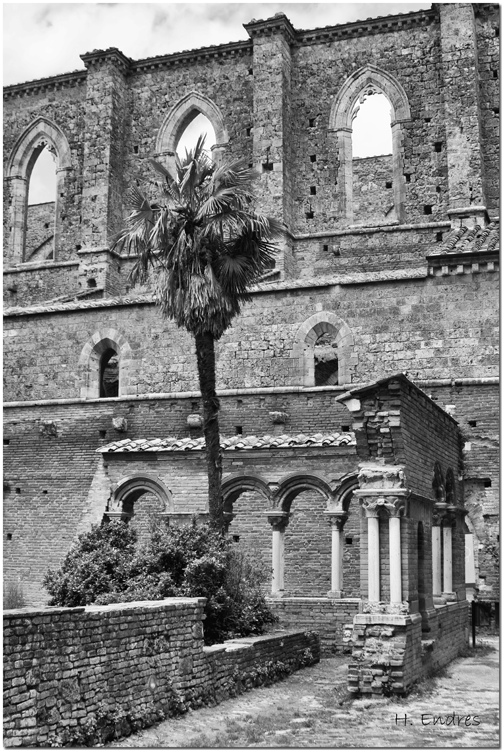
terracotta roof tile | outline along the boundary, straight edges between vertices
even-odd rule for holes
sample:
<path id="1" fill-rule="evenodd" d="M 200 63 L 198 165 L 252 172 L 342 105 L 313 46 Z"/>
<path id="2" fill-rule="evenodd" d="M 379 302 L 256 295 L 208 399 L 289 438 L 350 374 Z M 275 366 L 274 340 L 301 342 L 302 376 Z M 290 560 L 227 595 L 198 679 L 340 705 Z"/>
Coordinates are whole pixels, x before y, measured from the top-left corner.
<path id="1" fill-rule="evenodd" d="M 497 248 L 499 243 L 499 221 L 493 221 L 483 228 L 479 224 L 470 230 L 464 226 L 458 228 L 450 232 L 441 244 L 431 255 L 441 255 L 449 253 L 454 253 L 491 252 Z"/>
<path id="2" fill-rule="evenodd" d="M 295 436 L 281 435 L 275 436 L 267 435 L 259 437 L 255 436 L 234 436 L 227 438 L 223 437 L 221 441 L 222 450 L 252 450 L 268 448 L 313 447 L 355 445 L 355 438 L 353 432 L 339 433 L 307 435 L 302 434 Z M 181 451 L 200 451 L 205 450 L 205 442 L 204 437 L 198 438 L 170 438 L 138 439 L 134 440 L 126 439 L 108 444 L 99 448 L 97 452 L 106 453 L 124 452 Z"/>

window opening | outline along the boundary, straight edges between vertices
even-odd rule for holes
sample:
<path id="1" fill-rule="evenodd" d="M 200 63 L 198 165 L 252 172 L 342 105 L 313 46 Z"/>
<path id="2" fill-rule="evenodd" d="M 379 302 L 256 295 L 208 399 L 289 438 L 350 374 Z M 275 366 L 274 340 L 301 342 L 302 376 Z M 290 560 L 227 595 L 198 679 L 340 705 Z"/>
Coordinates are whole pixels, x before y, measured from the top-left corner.
<path id="1" fill-rule="evenodd" d="M 360 105 L 355 109 L 352 127 L 352 152 L 354 158 L 365 158 L 392 154 L 391 113 L 391 104 L 384 94 L 365 90 L 359 99 Z"/>
<path id="2" fill-rule="evenodd" d="M 118 397 L 119 393 L 119 360 L 117 352 L 109 347 L 102 355 L 100 363 L 100 398 Z"/>
<path id="3" fill-rule="evenodd" d="M 57 187 L 56 164 L 56 157 L 54 149 L 46 145 L 41 148 L 35 161 L 29 178 L 28 193 L 28 202 L 26 218 L 26 231 L 24 261 L 42 260 L 49 260 L 54 258 L 54 245 L 55 211 Z"/>
<path id="4" fill-rule="evenodd" d="M 207 117 L 201 113 L 195 110 L 193 119 L 189 120 L 178 141 L 176 148 L 176 152 L 182 160 L 185 156 L 186 152 L 194 149 L 198 139 L 201 135 L 205 137 L 204 148 L 208 156 L 212 158 L 211 148 L 216 144 L 216 138 L 214 129 L 211 123 Z"/>
<path id="5" fill-rule="evenodd" d="M 335 332 L 324 332 L 317 339 L 314 346 L 314 356 L 315 386 L 334 385 L 338 384 L 338 355 Z"/>

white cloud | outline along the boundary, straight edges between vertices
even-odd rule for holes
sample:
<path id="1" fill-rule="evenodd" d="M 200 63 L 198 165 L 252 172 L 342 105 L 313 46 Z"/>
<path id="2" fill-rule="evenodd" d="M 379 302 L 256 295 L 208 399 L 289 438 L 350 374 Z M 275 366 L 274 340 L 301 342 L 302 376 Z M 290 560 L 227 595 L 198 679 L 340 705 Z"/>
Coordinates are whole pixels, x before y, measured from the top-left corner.
<path id="1" fill-rule="evenodd" d="M 412 11 L 429 7 L 431 4 L 409 3 L 206 3 L 4 3 L 4 84 L 9 85 L 85 68 L 79 56 L 94 49 L 119 48 L 126 56 L 136 59 L 162 55 L 184 50 L 249 39 L 243 25 L 251 20 L 270 17 L 279 12 L 285 12 L 296 29 L 327 26 L 366 18 Z"/>

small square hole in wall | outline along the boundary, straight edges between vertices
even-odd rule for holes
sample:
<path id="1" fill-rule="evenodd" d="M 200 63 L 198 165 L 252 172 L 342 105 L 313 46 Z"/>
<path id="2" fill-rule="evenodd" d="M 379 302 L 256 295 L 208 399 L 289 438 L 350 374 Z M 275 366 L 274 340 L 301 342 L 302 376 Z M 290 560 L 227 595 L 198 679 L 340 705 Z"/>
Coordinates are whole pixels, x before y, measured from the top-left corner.
<path id="1" fill-rule="evenodd" d="M 317 158 L 315 154 L 314 155 L 310 155 L 310 161 L 311 163 L 315 163 L 317 160 Z"/>
<path id="2" fill-rule="evenodd" d="M 406 183 L 410 183 L 411 181 L 411 174 L 405 174 L 405 177 Z"/>
<path id="3" fill-rule="evenodd" d="M 241 435 L 243 434 L 243 430 L 242 426 L 235 426 L 235 434 L 237 435 Z"/>
<path id="4" fill-rule="evenodd" d="M 248 69 L 248 74 L 251 75 L 253 75 L 253 69 L 251 68 Z"/>
<path id="5" fill-rule="evenodd" d="M 48 491 L 47 490 L 43 490 L 42 493 L 42 494 L 47 495 L 48 493 Z"/>
<path id="6" fill-rule="evenodd" d="M 47 229 L 51 226 L 50 225 L 49 223 L 45 223 L 44 226 L 45 229 Z"/>
<path id="7" fill-rule="evenodd" d="M 345 544 L 350 545 L 354 544 L 353 543 L 353 541 L 352 537 L 345 537 Z"/>
<path id="8" fill-rule="evenodd" d="M 469 420 L 468 422 L 469 426 L 474 427 L 478 426 L 477 425 L 477 421 L 475 420 Z"/>
<path id="9" fill-rule="evenodd" d="M 350 432 L 350 425 L 342 425 L 342 432 Z"/>
<path id="10" fill-rule="evenodd" d="M 134 154 L 138 154 L 139 152 L 139 147 L 140 146 L 136 145 L 134 147 Z"/>
<path id="11" fill-rule="evenodd" d="M 316 188 L 315 186 L 311 186 L 310 189 L 310 195 L 316 195 Z"/>
<path id="12" fill-rule="evenodd" d="M 87 287 L 90 288 L 96 288 L 97 285 L 96 280 L 95 278 L 88 278 L 87 281 Z"/>
<path id="13" fill-rule="evenodd" d="M 309 211 L 305 213 L 306 218 L 309 220 L 314 218 L 314 213 L 313 211 Z"/>
<path id="14" fill-rule="evenodd" d="M 440 186 L 436 186 L 436 193 L 439 193 L 437 194 L 441 193 L 441 188 Z"/>
<path id="15" fill-rule="evenodd" d="M 309 127 L 314 127 L 315 125 L 315 118 L 309 118 Z"/>
<path id="16" fill-rule="evenodd" d="M 329 250 L 329 245 L 325 244 L 322 247 L 323 251 L 326 252 Z"/>
<path id="17" fill-rule="evenodd" d="M 3 444 L 4 446 L 8 446 L 10 443 L 10 439 L 8 439 L 4 438 L 3 440 Z"/>
<path id="18" fill-rule="evenodd" d="M 487 478 L 483 480 L 483 483 L 485 488 L 489 488 L 492 486 L 492 482 L 490 478 Z"/>
<path id="19" fill-rule="evenodd" d="M 197 401 L 192 401 L 191 404 L 191 408 L 193 411 L 197 411 L 199 407 L 199 402 Z"/>
<path id="20" fill-rule="evenodd" d="M 239 408 L 243 406 L 243 400 L 241 399 L 237 399 L 237 407 L 239 407 Z"/>
<path id="21" fill-rule="evenodd" d="M 252 129 L 253 128 L 249 127 L 247 128 L 246 129 L 246 136 L 251 136 L 252 130 Z"/>
<path id="22" fill-rule="evenodd" d="M 498 79 L 498 70 L 494 70 L 492 71 L 493 77 L 494 79 Z"/>
<path id="23" fill-rule="evenodd" d="M 495 35 L 495 37 L 499 37 L 499 27 L 497 27 L 494 29 Z"/>
<path id="24" fill-rule="evenodd" d="M 425 123 L 429 123 L 431 122 L 431 118 L 429 117 L 424 117 L 424 121 Z"/>
<path id="25" fill-rule="evenodd" d="M 6 535 L 7 541 L 11 541 L 12 539 L 12 533 L 7 533 Z"/>
<path id="26" fill-rule="evenodd" d="M 435 142 L 434 145 L 434 151 L 438 153 L 442 151 L 442 142 Z"/>
<path id="27" fill-rule="evenodd" d="M 21 489 L 20 487 L 16 487 L 15 489 L 15 493 L 19 495 L 21 494 Z"/>
<path id="28" fill-rule="evenodd" d="M 432 213 L 432 205 L 424 205 L 424 214 L 427 215 L 431 215 Z"/>
<path id="29" fill-rule="evenodd" d="M 106 438 L 106 430 L 99 430 L 99 437 L 102 439 Z"/>
<path id="30" fill-rule="evenodd" d="M 273 163 L 271 162 L 267 162 L 262 164 L 263 171 L 273 171 Z"/>
<path id="31" fill-rule="evenodd" d="M 443 238 L 443 233 L 441 232 L 437 232 L 436 235 L 436 242 L 442 242 Z"/>
<path id="32" fill-rule="evenodd" d="M 499 113 L 499 107 L 494 107 L 493 110 L 492 110 L 495 115 L 498 115 Z"/>
<path id="33" fill-rule="evenodd" d="M 78 251 L 82 249 L 82 248 L 81 244 L 76 244 L 75 247 L 76 250 Z"/>
<path id="34" fill-rule="evenodd" d="M 386 181 L 386 182 L 385 186 L 387 190 L 388 189 L 392 188 L 392 181 Z"/>
<path id="35" fill-rule="evenodd" d="M 240 536 L 238 535 L 233 535 L 232 538 L 233 542 L 234 542 L 238 543 L 240 540 Z"/>

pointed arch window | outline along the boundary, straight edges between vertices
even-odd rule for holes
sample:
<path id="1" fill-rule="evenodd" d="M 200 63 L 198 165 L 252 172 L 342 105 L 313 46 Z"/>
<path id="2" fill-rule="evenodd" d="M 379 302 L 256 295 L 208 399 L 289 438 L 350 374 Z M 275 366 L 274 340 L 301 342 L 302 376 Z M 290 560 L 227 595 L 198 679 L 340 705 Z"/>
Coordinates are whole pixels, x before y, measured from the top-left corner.
<path id="1" fill-rule="evenodd" d="M 45 117 L 39 117 L 26 128 L 18 139 L 10 155 L 7 166 L 7 186 L 9 210 L 8 219 L 8 248 L 7 263 L 14 264 L 31 260 L 57 259 L 58 255 L 66 195 L 66 185 L 67 173 L 71 168 L 71 156 L 68 141 L 59 127 Z M 51 154 L 54 159 L 53 165 L 55 189 L 53 193 L 53 220 L 50 216 L 42 217 L 43 229 L 50 232 L 46 239 L 34 247 L 27 244 L 27 233 L 29 212 L 29 205 L 34 199 L 30 192 L 30 185 L 33 187 L 37 172 L 43 167 L 44 161 L 50 160 Z M 53 240 L 49 240 L 51 227 Z"/>

